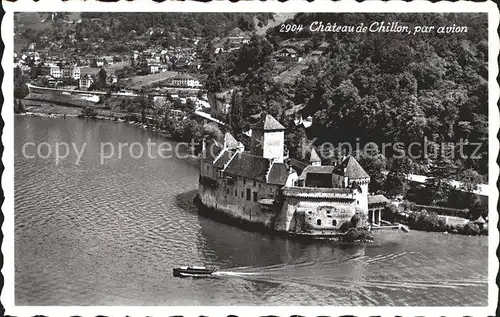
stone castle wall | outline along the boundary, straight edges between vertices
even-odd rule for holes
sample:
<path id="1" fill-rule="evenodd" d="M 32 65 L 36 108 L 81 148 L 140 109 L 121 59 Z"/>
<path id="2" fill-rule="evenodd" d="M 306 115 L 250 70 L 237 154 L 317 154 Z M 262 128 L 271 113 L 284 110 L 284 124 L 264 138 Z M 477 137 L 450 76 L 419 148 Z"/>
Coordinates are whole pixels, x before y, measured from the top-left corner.
<path id="1" fill-rule="evenodd" d="M 343 223 L 350 221 L 356 210 L 355 201 L 340 201 L 336 199 L 321 198 L 285 197 L 283 205 L 280 213 L 283 220 L 281 230 L 298 233 L 302 232 L 315 233 L 320 233 L 325 234 L 332 231 L 338 232 Z"/>
<path id="2" fill-rule="evenodd" d="M 246 192 L 243 192 L 243 198 L 241 195 L 242 190 L 237 190 L 237 197 L 232 193 L 228 193 L 220 188 L 213 188 L 203 184 L 199 184 L 199 197 L 204 206 L 215 209 L 226 214 L 229 217 L 245 221 L 251 223 L 262 225 L 270 229 L 274 229 L 274 223 L 277 213 L 273 210 L 264 210 L 258 202 L 250 201 L 246 200 Z"/>

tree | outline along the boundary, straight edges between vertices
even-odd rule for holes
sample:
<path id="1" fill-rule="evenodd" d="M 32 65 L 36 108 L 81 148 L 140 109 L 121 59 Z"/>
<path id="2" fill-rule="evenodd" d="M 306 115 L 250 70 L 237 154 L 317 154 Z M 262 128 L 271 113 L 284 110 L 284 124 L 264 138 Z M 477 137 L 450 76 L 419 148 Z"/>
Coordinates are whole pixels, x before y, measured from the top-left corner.
<path id="1" fill-rule="evenodd" d="M 26 84 L 26 79 L 24 75 L 23 76 L 22 71 L 18 65 L 14 70 L 14 97 L 20 99 L 24 98 L 29 92 L 29 90 Z"/>
<path id="2" fill-rule="evenodd" d="M 471 193 L 477 190 L 478 189 L 478 185 L 482 183 L 482 178 L 480 174 L 476 171 L 470 168 L 465 170 L 461 171 L 457 174 L 457 179 L 460 183 L 459 188 L 460 189 L 466 192 Z"/>
<path id="3" fill-rule="evenodd" d="M 380 192 L 384 187 L 385 177 L 383 173 L 385 169 L 386 162 L 386 158 L 382 154 L 378 152 L 378 149 L 374 149 L 370 151 L 364 151 L 357 154 L 359 163 L 368 174 L 370 177 L 369 192 L 374 193 Z"/>
<path id="4" fill-rule="evenodd" d="M 14 109 L 14 113 L 18 114 L 23 113 L 27 112 L 26 111 L 24 104 L 20 101 L 22 100 L 17 99 Z"/>
<path id="5" fill-rule="evenodd" d="M 444 205 L 448 202 L 449 196 L 453 188 L 451 184 L 451 177 L 455 175 L 456 168 L 450 158 L 452 149 L 444 145 L 438 147 L 436 158 L 431 162 L 431 166 L 429 174 L 426 180 L 426 190 L 428 202 L 439 205 Z"/>
<path id="6" fill-rule="evenodd" d="M 243 118 L 243 104 L 241 94 L 237 91 L 235 91 L 232 96 L 230 109 L 229 114 L 229 126 L 232 133 L 238 140 L 244 131 L 245 131 L 247 127 Z"/>
<path id="7" fill-rule="evenodd" d="M 400 195 L 405 197 L 409 189 L 409 182 L 408 177 L 412 170 L 413 162 L 406 156 L 394 158 L 392 162 L 392 166 L 386 178 L 384 185 L 384 189 L 388 196 L 393 197 Z"/>
<path id="8" fill-rule="evenodd" d="M 105 69 L 103 68 L 101 68 L 98 74 L 99 85 L 99 88 L 105 88 L 106 86 L 107 73 Z"/>

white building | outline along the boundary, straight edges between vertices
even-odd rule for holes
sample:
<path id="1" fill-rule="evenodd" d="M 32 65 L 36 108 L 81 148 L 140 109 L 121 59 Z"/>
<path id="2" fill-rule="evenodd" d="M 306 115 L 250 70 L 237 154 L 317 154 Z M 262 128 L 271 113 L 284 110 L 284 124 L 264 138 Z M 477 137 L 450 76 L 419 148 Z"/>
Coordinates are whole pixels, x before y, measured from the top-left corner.
<path id="1" fill-rule="evenodd" d="M 156 64 L 152 64 L 150 65 L 149 66 L 149 73 L 153 74 L 155 73 L 159 73 L 160 71 L 160 65 Z"/>
<path id="2" fill-rule="evenodd" d="M 79 80 L 81 76 L 81 71 L 79 67 L 69 66 L 67 67 L 63 67 L 62 70 L 62 77 L 65 78 L 70 78 L 75 80 Z"/>
<path id="3" fill-rule="evenodd" d="M 85 89 L 89 89 L 89 88 L 94 82 L 93 78 L 89 74 L 82 76 L 79 81 L 79 89 L 81 90 Z"/>
<path id="4" fill-rule="evenodd" d="M 170 85 L 181 87 L 197 87 L 201 86 L 199 80 L 189 75 L 189 74 L 182 73 L 174 76 L 170 78 L 169 79 L 168 81 Z"/>
<path id="5" fill-rule="evenodd" d="M 62 72 L 59 66 L 55 65 L 50 65 L 42 67 L 41 72 L 42 75 L 49 75 L 53 77 L 54 78 L 61 78 L 62 76 Z"/>

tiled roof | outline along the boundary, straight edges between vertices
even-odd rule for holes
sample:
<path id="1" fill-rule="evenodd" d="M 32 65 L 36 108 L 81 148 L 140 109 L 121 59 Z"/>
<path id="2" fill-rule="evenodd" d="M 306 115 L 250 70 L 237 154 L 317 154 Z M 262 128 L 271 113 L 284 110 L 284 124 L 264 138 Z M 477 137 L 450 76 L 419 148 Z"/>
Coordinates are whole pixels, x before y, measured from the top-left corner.
<path id="1" fill-rule="evenodd" d="M 335 167 L 334 171 L 333 171 L 335 174 L 347 177 L 351 179 L 357 179 L 368 178 L 370 177 L 357 161 L 353 156 L 348 156 L 342 163 Z"/>
<path id="2" fill-rule="evenodd" d="M 321 162 L 321 160 L 316 151 L 313 147 L 310 153 L 310 160 L 311 164 L 313 162 Z"/>
<path id="3" fill-rule="evenodd" d="M 193 79 L 195 78 L 190 75 L 185 73 L 180 73 L 178 74 L 173 76 L 171 79 Z"/>
<path id="4" fill-rule="evenodd" d="M 291 116 L 296 114 L 297 113 L 301 111 L 305 108 L 305 104 L 297 104 L 299 105 L 295 105 L 291 108 L 285 111 L 285 115 L 287 116 Z"/>
<path id="5" fill-rule="evenodd" d="M 224 138 L 224 145 L 229 149 L 236 149 L 238 146 L 238 141 L 228 132 L 226 132 Z"/>
<path id="6" fill-rule="evenodd" d="M 285 48 L 284 48 L 280 51 L 284 51 L 291 54 L 295 54 L 296 52 L 296 50 L 292 48 L 287 47 Z"/>
<path id="7" fill-rule="evenodd" d="M 354 200 L 353 194 L 351 189 L 347 188 L 326 188 L 304 187 L 284 187 L 283 193 L 285 196 L 300 197 L 323 198 L 328 198 L 348 200 L 350 201 Z"/>
<path id="8" fill-rule="evenodd" d="M 486 222 L 482 216 L 479 217 L 479 218 L 474 221 L 474 223 L 479 224 L 485 224 Z"/>
<path id="9" fill-rule="evenodd" d="M 217 159 L 214 163 L 214 166 L 220 169 L 222 169 L 229 161 L 233 155 L 235 153 L 229 152 L 231 151 L 224 150 L 224 151 Z"/>
<path id="10" fill-rule="evenodd" d="M 201 155 L 202 161 L 208 163 L 213 163 L 222 150 L 222 147 L 218 145 L 215 141 L 211 140 L 206 142 L 205 149 L 202 153 Z"/>
<path id="11" fill-rule="evenodd" d="M 100 70 L 100 68 L 94 68 L 82 67 L 80 70 L 81 77 L 82 76 L 86 75 L 97 76 Z"/>
<path id="12" fill-rule="evenodd" d="M 285 130 L 285 129 L 274 117 L 270 115 L 266 115 L 264 119 L 261 119 L 259 123 L 257 123 L 254 127 L 254 129 L 258 129 L 266 131 L 281 130 Z"/>
<path id="13" fill-rule="evenodd" d="M 368 198 L 368 204 L 380 204 L 389 202 L 389 200 L 383 195 L 369 195 Z"/>
<path id="14" fill-rule="evenodd" d="M 225 172 L 233 175 L 240 176 L 264 182 L 266 182 L 266 175 L 270 164 L 270 160 L 262 157 L 249 154 L 250 153 L 243 152 L 236 155 L 231 161 L 226 168 Z"/>
<path id="15" fill-rule="evenodd" d="M 335 167 L 333 166 L 314 166 L 308 165 L 303 171 L 301 175 L 301 178 L 305 178 L 308 173 L 315 174 L 332 174 L 333 171 Z"/>
<path id="16" fill-rule="evenodd" d="M 297 160 L 298 159 L 290 158 L 290 164 L 292 165 L 293 169 L 297 171 L 298 173 L 302 173 L 303 170 L 308 166 L 307 164 Z"/>
<path id="17" fill-rule="evenodd" d="M 267 183 L 272 184 L 279 185 L 283 185 L 285 184 L 289 174 L 286 165 L 283 163 L 278 163 L 274 162 L 272 166 L 268 176 L 268 179 Z"/>

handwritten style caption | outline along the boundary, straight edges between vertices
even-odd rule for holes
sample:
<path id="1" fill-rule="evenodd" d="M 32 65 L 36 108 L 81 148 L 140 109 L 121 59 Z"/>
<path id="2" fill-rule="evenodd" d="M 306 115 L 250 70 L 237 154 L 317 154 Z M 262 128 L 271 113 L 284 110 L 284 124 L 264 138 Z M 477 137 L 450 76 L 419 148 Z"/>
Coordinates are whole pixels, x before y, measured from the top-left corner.
<path id="1" fill-rule="evenodd" d="M 411 35 L 435 33 L 439 34 L 468 33 L 468 27 L 454 24 L 450 26 L 437 26 L 421 25 L 411 26 L 405 25 L 397 21 L 395 22 L 388 22 L 382 21 L 378 22 L 374 22 L 368 25 L 362 22 L 357 25 L 339 25 L 336 23 L 325 23 L 321 21 L 314 21 L 306 28 L 311 32 L 351 33 L 406 33 Z M 305 30 L 305 26 L 301 24 L 285 23 L 280 25 L 279 31 L 283 33 L 294 32 L 298 33 Z"/>

